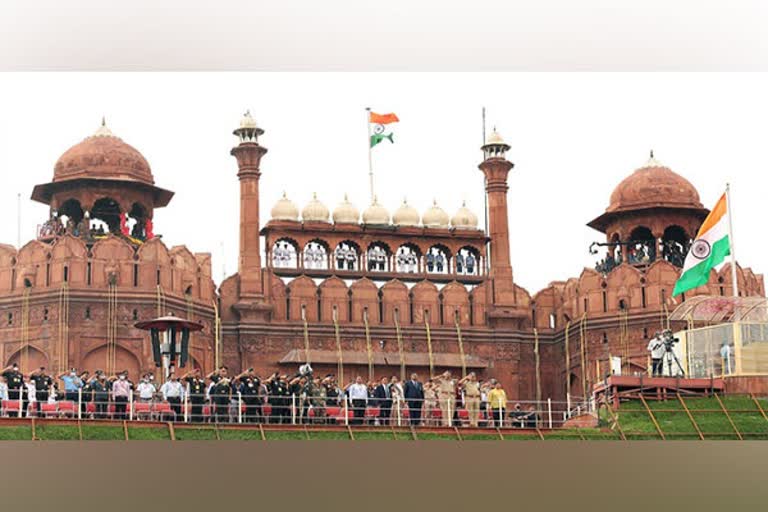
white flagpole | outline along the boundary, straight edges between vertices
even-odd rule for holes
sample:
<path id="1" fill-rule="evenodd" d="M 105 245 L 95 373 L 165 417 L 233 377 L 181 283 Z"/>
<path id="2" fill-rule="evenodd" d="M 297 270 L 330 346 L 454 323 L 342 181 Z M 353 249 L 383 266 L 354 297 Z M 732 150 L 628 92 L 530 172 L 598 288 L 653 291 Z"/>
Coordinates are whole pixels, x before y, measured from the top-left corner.
<path id="1" fill-rule="evenodd" d="M 368 157 L 369 165 L 369 176 L 370 196 L 371 204 L 373 204 L 374 198 L 374 185 L 373 176 L 372 159 L 371 136 L 371 130 L 370 115 L 371 111 L 370 107 L 365 108 L 366 114 L 367 138 Z"/>
<path id="2" fill-rule="evenodd" d="M 730 194 L 730 184 L 726 183 L 726 205 L 728 217 L 728 232 L 730 251 L 730 257 L 731 271 L 733 294 L 734 297 L 739 297 L 738 288 L 735 253 L 732 223 L 732 210 Z"/>

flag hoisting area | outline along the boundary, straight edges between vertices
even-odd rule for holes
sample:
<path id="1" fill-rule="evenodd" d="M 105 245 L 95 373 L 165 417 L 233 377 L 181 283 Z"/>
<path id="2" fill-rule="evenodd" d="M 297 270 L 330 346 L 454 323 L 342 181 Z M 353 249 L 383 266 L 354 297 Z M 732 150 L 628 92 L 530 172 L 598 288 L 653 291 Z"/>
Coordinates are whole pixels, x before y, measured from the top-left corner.
<path id="1" fill-rule="evenodd" d="M 370 108 L 366 108 L 367 139 L 369 162 L 369 175 L 371 203 L 375 201 L 374 185 L 373 181 L 372 148 L 385 140 L 394 143 L 393 133 L 390 128 L 389 133 L 385 133 L 388 124 L 399 122 L 397 115 L 393 113 L 380 114 L 372 112 Z"/>

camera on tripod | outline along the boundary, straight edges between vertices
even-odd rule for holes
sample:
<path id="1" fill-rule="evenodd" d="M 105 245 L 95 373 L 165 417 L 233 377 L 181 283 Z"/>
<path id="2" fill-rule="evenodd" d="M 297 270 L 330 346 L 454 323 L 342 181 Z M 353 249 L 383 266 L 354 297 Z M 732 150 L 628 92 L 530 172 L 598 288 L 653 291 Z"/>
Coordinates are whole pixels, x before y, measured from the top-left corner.
<path id="1" fill-rule="evenodd" d="M 666 351 L 672 351 L 675 343 L 679 343 L 680 339 L 674 336 L 674 335 L 670 329 L 665 329 L 662 333 L 662 341 L 665 347 Z"/>

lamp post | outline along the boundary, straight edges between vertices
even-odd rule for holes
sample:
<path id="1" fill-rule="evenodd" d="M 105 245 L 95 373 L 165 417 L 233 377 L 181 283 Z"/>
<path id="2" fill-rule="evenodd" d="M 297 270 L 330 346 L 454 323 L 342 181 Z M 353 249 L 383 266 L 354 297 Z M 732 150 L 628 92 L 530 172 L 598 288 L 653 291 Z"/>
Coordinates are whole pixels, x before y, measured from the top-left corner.
<path id="1" fill-rule="evenodd" d="M 189 356 L 189 345 L 190 333 L 203 330 L 202 324 L 170 315 L 136 323 L 135 328 L 149 331 L 152 347 L 153 357 L 156 367 L 163 367 L 163 380 L 165 383 L 176 366 L 178 360 L 178 367 L 185 367 Z"/>

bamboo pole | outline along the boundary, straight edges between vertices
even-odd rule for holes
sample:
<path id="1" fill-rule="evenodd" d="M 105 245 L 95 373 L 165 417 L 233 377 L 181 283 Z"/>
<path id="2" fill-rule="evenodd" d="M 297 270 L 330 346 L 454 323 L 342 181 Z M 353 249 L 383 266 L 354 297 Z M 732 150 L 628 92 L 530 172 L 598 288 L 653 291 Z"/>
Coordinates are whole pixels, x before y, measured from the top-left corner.
<path id="1" fill-rule="evenodd" d="M 567 321 L 565 329 L 565 350 L 566 388 L 566 396 L 570 397 L 571 393 L 570 372 L 570 360 L 569 339 L 569 335 L 570 321 Z"/>
<path id="2" fill-rule="evenodd" d="M 367 309 L 363 311 L 363 316 L 365 331 L 365 335 L 366 345 L 368 364 L 368 381 L 373 381 L 374 377 L 373 368 L 373 357 L 369 325 L 368 320 Z"/>
<path id="3" fill-rule="evenodd" d="M 537 403 L 541 403 L 541 386 L 540 363 L 539 344 L 539 340 L 538 333 L 536 328 L 534 328 L 534 355 L 535 359 L 536 395 L 536 399 Z"/>

